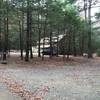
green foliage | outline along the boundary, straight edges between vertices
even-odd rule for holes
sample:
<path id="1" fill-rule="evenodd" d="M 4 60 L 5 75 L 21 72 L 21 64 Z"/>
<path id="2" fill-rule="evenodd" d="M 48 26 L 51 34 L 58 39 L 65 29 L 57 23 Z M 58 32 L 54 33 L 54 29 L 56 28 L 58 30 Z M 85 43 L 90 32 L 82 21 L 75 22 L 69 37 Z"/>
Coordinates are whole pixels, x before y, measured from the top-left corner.
<path id="1" fill-rule="evenodd" d="M 96 49 L 97 56 L 100 57 L 100 49 L 98 49 L 97 51 Z"/>
<path id="2" fill-rule="evenodd" d="M 30 5 L 29 6 L 31 10 L 32 14 L 32 45 L 36 45 L 36 43 L 38 40 L 38 24 L 41 31 L 41 38 L 43 38 L 44 34 L 44 29 L 46 26 L 46 34 L 45 36 L 49 37 L 51 31 L 53 32 L 53 36 L 56 36 L 58 33 L 58 27 L 60 31 L 59 35 L 60 34 L 64 34 L 65 36 L 61 41 L 61 47 L 60 47 L 63 53 L 64 47 L 66 51 L 67 51 L 69 47 L 68 46 L 69 40 L 70 42 L 70 50 L 72 53 L 75 45 L 76 48 L 78 52 L 79 50 L 79 53 L 82 46 L 82 38 L 84 38 L 84 44 L 83 44 L 85 48 L 84 51 L 85 53 L 87 50 L 87 42 L 88 38 L 87 34 L 88 26 L 85 22 L 85 21 L 80 18 L 77 11 L 77 7 L 76 7 L 72 4 L 77 0 L 44 0 L 46 1 L 40 0 L 29 0 Z M 27 30 L 27 0 L 9 0 L 6 2 L 1 2 L 2 0 L 0 2 L 1 7 L 0 12 L 2 12 L 0 15 L 0 22 L 2 25 L 1 30 L 3 34 L 4 27 L 3 29 L 3 17 L 6 16 L 7 16 L 6 13 L 8 7 L 9 13 L 8 12 L 9 22 L 9 39 L 11 47 L 11 48 L 15 48 L 19 49 L 19 41 L 20 43 L 19 34 L 20 34 L 19 29 L 19 21 L 22 22 L 22 13 L 24 13 L 24 28 L 23 35 L 24 41 L 25 39 L 25 38 Z M 100 40 L 96 34 L 94 33 L 95 35 L 93 39 L 93 51 L 94 51 L 99 48 L 99 40 Z M 38 19 L 38 13 L 39 15 L 39 22 Z M 96 15 L 99 16 L 99 14 Z M 74 37 L 75 39 L 75 40 L 73 39 Z M 45 22 L 46 19 L 46 24 Z M 70 32 L 70 36 L 69 34 Z M 83 35 L 84 33 L 84 37 Z M 69 39 L 70 37 L 70 41 Z M 24 42 L 25 45 L 25 41 Z"/>

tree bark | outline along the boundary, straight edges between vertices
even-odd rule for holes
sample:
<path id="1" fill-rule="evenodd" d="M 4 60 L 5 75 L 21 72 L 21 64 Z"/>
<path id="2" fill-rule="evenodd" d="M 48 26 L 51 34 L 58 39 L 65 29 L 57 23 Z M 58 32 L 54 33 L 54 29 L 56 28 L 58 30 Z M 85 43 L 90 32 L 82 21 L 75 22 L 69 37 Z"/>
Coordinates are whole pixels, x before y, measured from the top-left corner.
<path id="1" fill-rule="evenodd" d="M 19 27 L 20 39 L 20 48 L 21 56 L 21 60 L 23 60 L 23 52 L 22 41 L 23 43 L 22 38 L 22 30 L 21 25 L 22 27 L 21 22 L 19 19 Z"/>
<path id="2" fill-rule="evenodd" d="M 39 17 L 40 13 L 39 15 L 40 10 L 39 6 L 40 8 L 40 4 L 39 0 L 38 1 L 38 6 L 39 4 L 38 11 L 38 42 L 39 40 L 38 45 L 38 57 L 41 57 L 40 48 L 40 44 L 41 36 L 40 23 L 40 18 Z"/>
<path id="3" fill-rule="evenodd" d="M 20 48 L 21 56 L 21 60 L 23 60 L 23 54 L 24 42 L 23 44 L 24 39 L 23 41 L 24 35 L 24 11 L 22 10 L 22 17 L 21 21 L 22 21 L 21 25 L 21 29 L 20 33 L 21 31 L 20 36 Z M 24 4 L 24 3 L 22 3 L 22 9 L 25 9 L 23 8 Z"/>
<path id="4" fill-rule="evenodd" d="M 30 58 L 32 59 L 33 58 L 32 45 L 32 41 L 33 43 L 32 38 L 32 11 L 28 10 L 30 11 L 30 27 L 29 25 L 30 29 Z"/>
<path id="5" fill-rule="evenodd" d="M 88 13 L 88 23 L 89 27 L 88 32 L 88 58 L 92 58 L 92 50 L 91 37 L 92 34 L 91 29 L 91 2 L 93 1 L 89 0 L 89 4 Z"/>
<path id="6" fill-rule="evenodd" d="M 51 25 L 50 32 L 50 59 L 52 59 L 53 52 L 52 39 L 52 27 Z"/>
<path id="7" fill-rule="evenodd" d="M 73 32 L 73 55 L 76 56 L 77 56 L 76 49 L 76 39 L 75 32 Z"/>
<path id="8" fill-rule="evenodd" d="M 27 27 L 26 40 L 26 50 L 25 61 L 29 61 L 29 39 L 30 29 L 29 24 L 30 26 L 30 19 L 29 6 L 29 0 L 27 0 Z"/>
<path id="9" fill-rule="evenodd" d="M 8 19 L 4 18 L 4 36 L 3 41 L 4 45 L 3 50 L 3 61 L 6 61 L 6 56 L 7 48 L 7 44 L 6 39 L 7 41 L 6 37 L 7 39 L 7 20 Z"/>
<path id="10" fill-rule="evenodd" d="M 59 30 L 60 32 L 59 27 L 58 25 L 58 29 L 57 38 L 57 58 L 59 54 L 59 32 L 60 34 Z"/>

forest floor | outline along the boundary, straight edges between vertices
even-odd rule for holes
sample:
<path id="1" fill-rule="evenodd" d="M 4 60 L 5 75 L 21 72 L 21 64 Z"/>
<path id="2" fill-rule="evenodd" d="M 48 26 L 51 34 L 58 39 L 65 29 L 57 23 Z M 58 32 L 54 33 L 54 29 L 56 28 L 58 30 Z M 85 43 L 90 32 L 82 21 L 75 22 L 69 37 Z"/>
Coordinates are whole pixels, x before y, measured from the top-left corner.
<path id="1" fill-rule="evenodd" d="M 32 61 L 31 59 L 30 62 L 27 62 L 21 61 L 19 57 L 17 56 L 11 56 L 8 61 L 8 63 L 9 64 L 5 65 L 0 64 L 0 100 L 100 100 L 100 58 L 88 59 L 84 57 L 71 57 L 70 60 L 67 60 L 67 58 L 64 62 L 62 58 L 63 57 L 53 58 L 50 60 L 47 56 L 42 62 L 41 58 L 34 57 Z"/>

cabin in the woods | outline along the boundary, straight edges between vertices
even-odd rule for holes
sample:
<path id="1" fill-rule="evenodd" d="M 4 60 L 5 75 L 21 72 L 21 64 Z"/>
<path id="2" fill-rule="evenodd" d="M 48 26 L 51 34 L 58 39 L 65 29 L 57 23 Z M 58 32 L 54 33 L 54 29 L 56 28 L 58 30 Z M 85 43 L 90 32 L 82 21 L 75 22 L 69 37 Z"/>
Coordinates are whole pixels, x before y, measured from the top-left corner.
<path id="1" fill-rule="evenodd" d="M 65 35 L 58 35 L 60 36 L 55 37 L 57 36 L 53 36 L 51 40 L 50 39 L 49 37 L 41 38 L 40 43 L 40 51 L 42 55 L 43 49 L 45 51 L 49 51 L 50 49 L 50 44 L 51 46 L 50 42 L 52 42 L 52 49 L 55 54 L 57 47 L 57 45 L 59 42 L 64 36 Z M 39 40 L 38 42 L 37 40 L 37 46 L 35 47 L 33 47 L 33 52 L 38 53 Z"/>

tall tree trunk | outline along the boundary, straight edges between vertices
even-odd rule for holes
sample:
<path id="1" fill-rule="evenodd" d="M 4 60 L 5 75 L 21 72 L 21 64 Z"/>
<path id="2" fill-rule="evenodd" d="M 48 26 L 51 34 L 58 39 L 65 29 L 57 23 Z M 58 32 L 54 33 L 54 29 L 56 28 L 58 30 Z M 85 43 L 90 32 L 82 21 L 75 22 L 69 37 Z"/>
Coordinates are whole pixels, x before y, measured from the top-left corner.
<path id="1" fill-rule="evenodd" d="M 3 17 L 2 19 L 3 12 L 4 11 L 0 10 L 0 47 L 1 59 L 2 59 L 3 46 L 2 39 L 2 28 L 3 24 L 2 21 Z M 0 9 L 2 9 L 3 1 L 4 0 L 0 0 Z"/>
<path id="2" fill-rule="evenodd" d="M 63 27 L 64 29 L 64 37 L 65 37 L 64 42 L 64 46 L 63 50 L 64 48 L 63 56 L 63 60 L 65 60 L 66 56 L 66 50 L 67 46 L 66 48 L 67 43 L 66 45 L 67 41 L 66 43 L 67 39 L 66 28 L 66 22 L 65 24 L 66 20 L 65 17 L 66 19 L 66 13 L 63 21 L 64 25 Z"/>
<path id="3" fill-rule="evenodd" d="M 32 38 L 32 11 L 30 11 L 30 56 L 31 60 L 33 58 L 32 45 L 32 41 L 33 43 Z"/>
<path id="4" fill-rule="evenodd" d="M 84 0 L 84 10 L 85 22 L 87 22 L 87 0 Z"/>
<path id="5" fill-rule="evenodd" d="M 45 44 L 45 39 L 47 27 L 47 22 L 48 10 L 46 10 L 45 20 L 44 25 L 44 30 L 43 39 L 44 37 L 43 42 L 43 50 L 44 52 Z M 44 54 L 42 54 L 42 60 L 44 60 Z M 46 8 L 48 8 L 48 5 L 46 5 Z"/>
<path id="6" fill-rule="evenodd" d="M 4 18 L 4 36 L 3 41 L 4 45 L 3 50 L 3 61 L 6 61 L 6 56 L 7 48 L 7 44 L 6 39 L 7 41 L 6 37 L 7 39 L 7 20 L 8 19 Z"/>
<path id="7" fill-rule="evenodd" d="M 38 36 L 39 36 L 38 39 L 39 43 L 38 41 L 38 57 L 41 57 L 40 49 L 40 45 L 41 37 L 41 33 L 40 29 L 37 30 L 39 31 Z"/>
<path id="8" fill-rule="evenodd" d="M 45 45 L 45 41 L 46 29 L 46 20 L 48 19 L 45 19 L 44 28 L 44 30 L 43 39 L 44 37 L 43 42 L 43 46 L 42 51 L 44 52 Z M 44 60 L 44 54 L 42 54 L 42 60 Z"/>
<path id="9" fill-rule="evenodd" d="M 84 43 L 85 39 L 84 35 L 86 31 L 85 30 L 86 30 L 86 26 L 84 26 L 84 30 L 82 34 L 81 39 L 81 47 L 80 51 L 81 49 L 80 55 L 83 56 L 84 50 Z M 85 25 L 87 22 L 87 0 L 84 0 L 84 13 L 85 21 Z"/>
<path id="10" fill-rule="evenodd" d="M 59 35 L 60 31 L 59 33 L 60 29 L 59 31 L 59 25 L 58 27 L 57 38 L 57 58 L 59 54 Z"/>
<path id="11" fill-rule="evenodd" d="M 74 56 L 77 56 L 76 49 L 76 39 L 75 32 L 73 32 L 73 52 Z"/>
<path id="12" fill-rule="evenodd" d="M 53 48 L 52 43 L 53 45 L 52 40 L 52 27 L 51 25 L 50 32 L 50 59 L 52 59 L 53 52 Z"/>
<path id="13" fill-rule="evenodd" d="M 64 47 L 63 45 L 64 49 L 63 47 L 64 50 L 63 55 L 63 60 L 65 60 L 66 54 L 66 45 L 65 45 L 67 42 L 66 43 L 67 39 L 67 35 L 65 35 L 66 33 L 65 28 L 65 24 L 64 27 L 64 38 L 65 36 L 64 42 Z"/>
<path id="14" fill-rule="evenodd" d="M 21 56 L 21 60 L 23 60 L 23 54 L 24 42 L 23 44 L 24 39 L 23 41 L 24 35 L 24 11 L 22 10 L 22 16 L 21 19 L 22 17 L 21 21 L 21 25 L 20 38 L 20 51 L 21 55 L 19 56 Z M 22 3 L 22 8 L 23 10 L 24 8 L 23 9 L 24 4 L 24 3 Z"/>
<path id="15" fill-rule="evenodd" d="M 30 25 L 29 27 L 30 23 L 30 15 L 29 11 L 30 13 L 29 8 L 29 0 L 27 0 L 27 27 L 26 40 L 26 50 L 25 61 L 29 61 L 29 39 L 30 29 Z"/>
<path id="16" fill-rule="evenodd" d="M 69 30 L 68 35 L 68 41 L 67 46 L 68 44 L 67 53 L 67 59 L 69 59 L 70 51 L 71 47 L 70 49 L 71 43 L 71 34 Z"/>
<path id="17" fill-rule="evenodd" d="M 88 22 L 89 26 L 88 33 L 88 58 L 92 58 L 92 49 L 91 38 L 92 34 L 91 29 L 91 4 L 92 0 L 89 0 L 89 4 L 88 13 Z"/>
<path id="18" fill-rule="evenodd" d="M 7 7 L 7 24 L 6 24 L 7 26 L 6 27 L 7 28 L 7 33 L 6 33 L 6 46 L 8 46 L 6 48 L 8 52 L 8 49 L 11 49 L 9 48 L 9 40 L 8 40 L 8 36 L 9 36 L 9 19 L 8 19 L 8 7 Z M 8 6 L 8 5 L 7 5 Z"/>
<path id="19" fill-rule="evenodd" d="M 7 16 L 5 17 L 4 18 L 4 42 L 3 55 L 3 61 L 5 61 L 6 61 L 7 57 L 6 56 L 8 48 L 8 34 L 9 30 L 8 21 L 8 2 L 6 1 L 7 6 L 6 7 L 6 11 L 3 13 Z M 6 62 L 4 62 L 4 63 L 5 63 Z"/>
<path id="20" fill-rule="evenodd" d="M 41 37 L 40 24 L 40 17 L 39 19 L 40 13 L 40 1 L 38 0 L 38 6 L 39 4 L 38 11 L 38 42 L 39 40 L 38 45 L 38 57 L 41 57 L 40 48 L 40 43 Z"/>
<path id="21" fill-rule="evenodd" d="M 22 39 L 22 29 L 21 25 L 22 27 L 21 22 L 19 19 L 19 27 L 20 39 L 20 48 L 21 56 L 21 60 L 23 60 L 23 53 L 22 42 L 23 42 Z"/>
<path id="22" fill-rule="evenodd" d="M 2 15 L 1 17 L 2 11 L 0 10 L 0 52 L 2 52 L 2 46 L 1 48 L 2 43 L 1 45 L 2 40 L 1 37 L 2 29 L 1 25 L 2 27 Z M 2 2 L 0 0 L 0 9 L 1 9 L 1 6 Z"/>
<path id="23" fill-rule="evenodd" d="M 84 33 L 81 34 L 80 32 L 79 37 L 79 55 L 82 56 L 83 56 L 83 47 L 82 49 L 83 42 L 82 44 L 83 40 L 83 35 Z"/>

